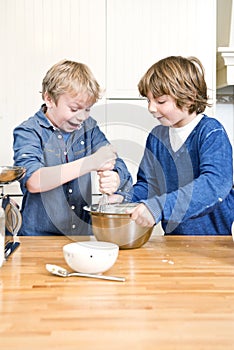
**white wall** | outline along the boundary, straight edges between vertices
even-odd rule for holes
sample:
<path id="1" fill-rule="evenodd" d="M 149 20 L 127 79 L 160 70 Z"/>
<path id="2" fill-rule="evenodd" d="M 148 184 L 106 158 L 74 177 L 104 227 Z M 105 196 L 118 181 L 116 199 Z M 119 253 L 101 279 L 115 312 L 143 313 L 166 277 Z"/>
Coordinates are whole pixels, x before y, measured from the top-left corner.
<path id="1" fill-rule="evenodd" d="M 1 131 L 0 144 L 0 164 L 12 165 L 12 132 L 14 127 L 37 111 L 42 103 L 40 91 L 43 77 L 51 65 L 64 58 L 72 59 L 83 62 L 92 67 L 93 72 L 101 84 L 105 86 L 105 0 L 0 0 L 0 40 L 1 44 L 0 65 L 0 127 Z"/>
<path id="2" fill-rule="evenodd" d="M 41 102 L 41 82 L 46 72 L 52 64 L 64 58 L 74 59 L 85 63 L 90 66 L 94 74 L 102 86 L 107 89 L 107 98 L 119 97 L 123 98 L 138 97 L 137 84 L 142 75 L 150 65 L 159 59 L 168 55 L 196 55 L 201 59 L 205 67 L 210 94 L 215 100 L 215 64 L 216 38 L 215 34 L 216 18 L 216 0 L 75 0 L 0 0 L 0 40 L 1 44 L 0 67 L 0 127 L 3 132 L 0 141 L 0 164 L 12 165 L 12 131 L 16 125 L 33 114 L 39 109 Z"/>
<path id="3" fill-rule="evenodd" d="M 42 80 L 46 72 L 52 64 L 63 58 L 72 59 L 86 63 L 91 69 L 99 82 L 106 90 L 106 97 L 123 99 L 118 101 L 112 100 L 102 101 L 107 106 L 100 112 L 94 113 L 98 120 L 102 124 L 110 139 L 130 138 L 134 145 L 136 135 L 140 135 L 137 141 L 140 147 L 145 143 L 145 135 L 152 127 L 152 118 L 145 116 L 147 106 L 139 99 L 134 101 L 130 99 L 139 97 L 137 89 L 137 83 L 148 67 L 157 60 L 168 55 L 198 56 L 201 60 L 205 67 L 210 96 L 215 102 L 216 31 L 216 0 L 88 0 L 0 0 L 0 40 L 1 44 L 0 67 L 0 126 L 1 130 L 0 145 L 0 165 L 12 165 L 13 161 L 12 140 L 12 132 L 15 126 L 38 110 L 42 102 L 40 93 Z M 118 126 L 119 115 L 113 120 L 114 113 L 108 113 L 109 105 L 120 103 L 125 109 L 125 121 Z M 136 124 L 136 115 L 132 111 L 137 108 L 141 113 L 145 121 L 144 128 Z"/>

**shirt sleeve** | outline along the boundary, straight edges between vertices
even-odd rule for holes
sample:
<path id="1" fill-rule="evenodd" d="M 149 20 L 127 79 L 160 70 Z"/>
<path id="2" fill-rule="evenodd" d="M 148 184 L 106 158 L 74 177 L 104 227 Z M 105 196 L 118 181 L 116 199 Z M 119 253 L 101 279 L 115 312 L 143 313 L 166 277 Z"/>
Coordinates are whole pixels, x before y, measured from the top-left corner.
<path id="1" fill-rule="evenodd" d="M 16 127 L 13 134 L 14 138 L 14 142 L 13 146 L 14 152 L 14 164 L 17 166 L 21 166 L 26 168 L 26 173 L 24 177 L 20 180 L 21 188 L 24 194 L 26 190 L 25 184 L 30 177 L 35 171 L 44 166 L 44 159 L 43 154 L 40 137 L 35 129 L 29 127 L 27 123 L 22 123 L 20 126 Z"/>

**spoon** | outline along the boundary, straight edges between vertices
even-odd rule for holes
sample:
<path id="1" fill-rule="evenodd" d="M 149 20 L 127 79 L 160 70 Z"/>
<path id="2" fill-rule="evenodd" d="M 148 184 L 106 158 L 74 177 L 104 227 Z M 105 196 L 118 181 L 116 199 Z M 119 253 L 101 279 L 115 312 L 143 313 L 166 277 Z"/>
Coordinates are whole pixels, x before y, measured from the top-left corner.
<path id="1" fill-rule="evenodd" d="M 92 274 L 88 273 L 74 272 L 70 273 L 65 269 L 59 266 L 50 264 L 46 264 L 46 269 L 51 273 L 58 276 L 63 277 L 70 277 L 74 276 L 83 277 L 87 277 L 101 279 L 124 282 L 125 281 L 125 277 L 108 276 L 100 274 Z"/>

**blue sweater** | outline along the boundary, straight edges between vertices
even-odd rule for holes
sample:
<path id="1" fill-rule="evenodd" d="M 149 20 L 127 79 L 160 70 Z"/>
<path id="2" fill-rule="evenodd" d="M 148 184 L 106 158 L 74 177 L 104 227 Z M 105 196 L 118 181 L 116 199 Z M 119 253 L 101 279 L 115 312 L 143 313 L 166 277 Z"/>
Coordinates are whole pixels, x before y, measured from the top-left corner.
<path id="1" fill-rule="evenodd" d="M 232 147 L 223 126 L 215 119 L 205 115 L 190 134 L 185 142 L 179 150 L 174 152 L 171 146 L 169 136 L 169 128 L 161 125 L 154 128 L 148 136 L 144 154 L 138 170 L 137 181 L 133 188 L 132 202 L 144 202 L 155 218 L 157 224 L 160 220 L 165 234 L 198 235 L 230 235 L 232 222 L 234 221 L 234 203 Z"/>

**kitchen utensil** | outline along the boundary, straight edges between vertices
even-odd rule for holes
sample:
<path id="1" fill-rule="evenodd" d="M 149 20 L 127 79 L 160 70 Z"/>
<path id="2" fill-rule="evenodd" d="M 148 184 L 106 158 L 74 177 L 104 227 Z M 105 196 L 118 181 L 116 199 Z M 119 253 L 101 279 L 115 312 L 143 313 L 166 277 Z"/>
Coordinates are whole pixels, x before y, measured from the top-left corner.
<path id="1" fill-rule="evenodd" d="M 102 273 L 106 271 L 112 267 L 118 257 L 119 249 L 118 245 L 109 242 L 85 241 L 81 242 L 75 242 L 67 244 L 63 248 L 63 252 L 65 260 L 69 267 L 73 270 L 78 272 L 87 273 Z"/>
<path id="2" fill-rule="evenodd" d="M 22 219 L 18 204 L 8 195 L 5 195 L 2 200 L 2 205 L 5 211 L 5 223 L 6 233 L 5 240 L 6 238 L 5 247 L 5 261 L 11 255 L 20 244 L 20 242 L 16 241 L 18 232 L 20 228 L 22 223 Z"/>
<path id="3" fill-rule="evenodd" d="M 5 260 L 9 259 L 8 258 L 15 250 L 20 244 L 20 242 L 7 242 L 5 246 Z"/>
<path id="4" fill-rule="evenodd" d="M 65 277 L 70 277 L 74 276 L 83 277 L 87 277 L 101 279 L 115 281 L 119 281 L 124 282 L 126 278 L 122 277 L 112 276 L 108 276 L 100 274 L 92 274 L 88 273 L 74 272 L 70 273 L 65 269 L 61 267 L 56 265 L 46 264 L 46 269 L 51 273 L 58 276 Z"/>
<path id="5" fill-rule="evenodd" d="M 105 212 L 107 208 L 107 207 L 109 204 L 109 198 L 108 194 L 103 193 L 101 197 L 98 205 L 98 211 L 101 212 Z"/>
<path id="6" fill-rule="evenodd" d="M 2 205 L 5 211 L 5 222 L 6 228 L 8 232 L 9 233 L 13 235 L 13 237 L 17 236 L 19 230 L 22 224 L 22 218 L 18 204 L 8 195 L 3 196 L 3 203 Z"/>
<path id="7" fill-rule="evenodd" d="M 129 210 L 135 207 L 138 203 L 123 203 L 119 204 L 109 204 L 104 213 L 98 210 L 98 205 L 92 205 L 89 207 L 83 207 L 90 213 L 92 220 L 92 227 L 95 238 L 99 241 L 111 242 L 118 245 L 120 249 L 129 249 L 138 248 L 144 245 L 149 239 L 153 231 L 154 226 L 149 228 L 150 227 L 143 227 L 135 223 L 131 218 L 131 214 L 128 213 Z"/>
<path id="8" fill-rule="evenodd" d="M 14 181 L 19 180 L 25 175 L 26 170 L 24 167 L 14 166 L 0 166 L 0 184 L 8 184 Z"/>
<path id="9" fill-rule="evenodd" d="M 234 242 L 234 223 L 233 221 L 231 232 L 232 232 L 232 237 Z"/>

